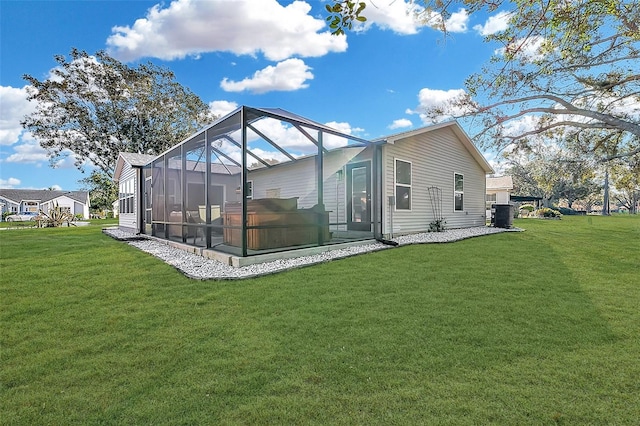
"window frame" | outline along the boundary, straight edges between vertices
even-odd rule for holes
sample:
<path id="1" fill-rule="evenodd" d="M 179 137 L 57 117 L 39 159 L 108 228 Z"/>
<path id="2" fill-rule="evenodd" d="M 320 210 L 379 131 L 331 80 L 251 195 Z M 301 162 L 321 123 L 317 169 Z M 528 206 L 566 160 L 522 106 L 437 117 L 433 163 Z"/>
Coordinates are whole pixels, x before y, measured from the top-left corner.
<path id="1" fill-rule="evenodd" d="M 135 213 L 135 176 L 124 181 L 119 183 L 119 214 L 126 214 Z"/>
<path id="2" fill-rule="evenodd" d="M 464 212 L 464 174 L 460 173 L 454 172 L 453 196 L 453 202 L 454 212 Z M 457 190 L 457 176 L 461 177 L 462 186 L 462 190 Z M 458 209 L 456 203 L 456 199 L 460 194 L 461 204 L 461 208 Z"/>
<path id="3" fill-rule="evenodd" d="M 247 183 L 246 188 L 246 199 L 252 200 L 253 198 L 253 180 L 247 180 L 246 183 Z"/>
<path id="4" fill-rule="evenodd" d="M 411 161 L 404 160 L 400 158 L 394 158 L 394 195 L 395 199 L 394 208 L 395 211 L 412 211 L 412 194 L 413 170 L 413 166 Z M 398 179 L 398 161 L 409 165 L 409 183 L 399 183 L 397 177 Z M 408 203 L 409 203 L 408 208 L 398 208 L 399 204 L 398 193 L 398 188 L 407 188 L 409 192 Z"/>
<path id="5" fill-rule="evenodd" d="M 39 210 L 39 202 L 34 200 L 23 200 L 22 205 L 22 211 L 26 213 L 29 212 L 33 212 L 37 213 Z"/>

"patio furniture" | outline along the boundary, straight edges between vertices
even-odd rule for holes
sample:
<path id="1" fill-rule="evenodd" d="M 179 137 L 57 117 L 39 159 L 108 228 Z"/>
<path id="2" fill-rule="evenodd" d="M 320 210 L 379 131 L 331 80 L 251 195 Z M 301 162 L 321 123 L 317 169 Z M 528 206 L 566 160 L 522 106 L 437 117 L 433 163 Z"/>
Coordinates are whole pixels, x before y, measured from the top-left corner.
<path id="1" fill-rule="evenodd" d="M 255 226 L 264 228 L 247 230 L 247 249 L 258 250 L 304 245 L 318 245 L 318 223 L 323 227 L 323 240 L 327 241 L 330 237 L 328 224 L 329 220 L 327 211 L 322 208 L 297 209 L 297 198 L 283 199 L 268 198 L 264 199 L 247 200 L 247 226 L 251 227 Z M 242 227 L 242 206 L 240 202 L 230 202 L 225 204 L 223 216 L 225 226 Z M 236 228 L 224 228 L 223 239 L 225 244 L 242 247 L 242 229 Z"/>

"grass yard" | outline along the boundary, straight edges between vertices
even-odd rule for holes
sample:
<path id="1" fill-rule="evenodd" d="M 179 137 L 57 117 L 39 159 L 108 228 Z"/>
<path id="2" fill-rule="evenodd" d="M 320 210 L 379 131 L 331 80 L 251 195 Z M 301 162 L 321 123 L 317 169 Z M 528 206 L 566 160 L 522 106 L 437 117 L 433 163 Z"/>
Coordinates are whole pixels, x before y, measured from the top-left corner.
<path id="1" fill-rule="evenodd" d="M 638 425 L 640 417 L 640 216 L 610 217 L 566 217 L 561 221 L 515 220 L 527 232 L 490 235 L 454 243 L 401 247 L 245 281 L 193 281 L 147 254 L 101 234 L 99 227 L 5 230 L 0 233 L 0 425 L 63 424 L 449 424 L 462 425 L 493 424 L 599 424 Z"/>

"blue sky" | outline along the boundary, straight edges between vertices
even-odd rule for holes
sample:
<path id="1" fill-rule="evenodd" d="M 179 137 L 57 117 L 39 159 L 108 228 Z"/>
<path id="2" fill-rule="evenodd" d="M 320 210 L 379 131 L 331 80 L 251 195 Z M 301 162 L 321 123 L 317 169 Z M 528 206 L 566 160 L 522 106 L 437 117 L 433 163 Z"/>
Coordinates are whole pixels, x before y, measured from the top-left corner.
<path id="1" fill-rule="evenodd" d="M 84 174 L 75 168 L 71 157 L 51 168 L 45 152 L 30 134 L 23 131 L 18 122 L 33 107 L 26 101 L 24 73 L 45 80 L 54 66 L 54 54 L 67 55 L 73 46 L 92 54 L 101 49 L 131 65 L 148 61 L 173 69 L 178 82 L 192 90 L 218 114 L 225 114 L 240 105 L 282 108 L 364 138 L 375 138 L 428 125 L 420 115 L 420 107 L 439 103 L 461 90 L 466 77 L 479 70 L 499 46 L 484 42 L 483 35 L 504 28 L 506 18 L 498 12 L 492 15 L 469 15 L 462 9 L 455 11 L 448 23 L 449 37 L 413 19 L 404 1 L 380 0 L 367 7 L 368 25 L 342 37 L 331 36 L 324 20 L 326 1 L 242 0 L 108 1 L 0 1 L 0 187 L 79 189 L 79 181 L 91 171 L 91 165 L 86 165 Z M 485 153 L 492 162 L 492 153 Z"/>

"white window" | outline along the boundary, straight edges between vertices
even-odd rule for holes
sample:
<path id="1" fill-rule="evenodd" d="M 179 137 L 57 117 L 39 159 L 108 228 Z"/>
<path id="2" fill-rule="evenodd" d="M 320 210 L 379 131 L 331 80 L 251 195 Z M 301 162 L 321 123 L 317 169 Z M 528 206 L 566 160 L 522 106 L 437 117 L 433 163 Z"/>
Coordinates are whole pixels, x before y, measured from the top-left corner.
<path id="1" fill-rule="evenodd" d="M 454 176 L 454 211 L 464 211 L 464 182 L 463 175 L 455 173 Z"/>
<path id="2" fill-rule="evenodd" d="M 395 190 L 396 210 L 411 210 L 412 171 L 412 166 L 411 162 L 397 159 L 395 161 Z"/>
<path id="3" fill-rule="evenodd" d="M 247 199 L 253 199 L 253 181 L 247 181 L 246 196 Z"/>
<path id="4" fill-rule="evenodd" d="M 25 201 L 23 205 L 23 211 L 26 212 L 37 212 L 38 210 L 38 202 L 34 201 Z"/>
<path id="5" fill-rule="evenodd" d="M 123 182 L 120 182 L 119 189 L 119 213 L 134 213 L 134 190 L 135 182 L 134 177 Z"/>

